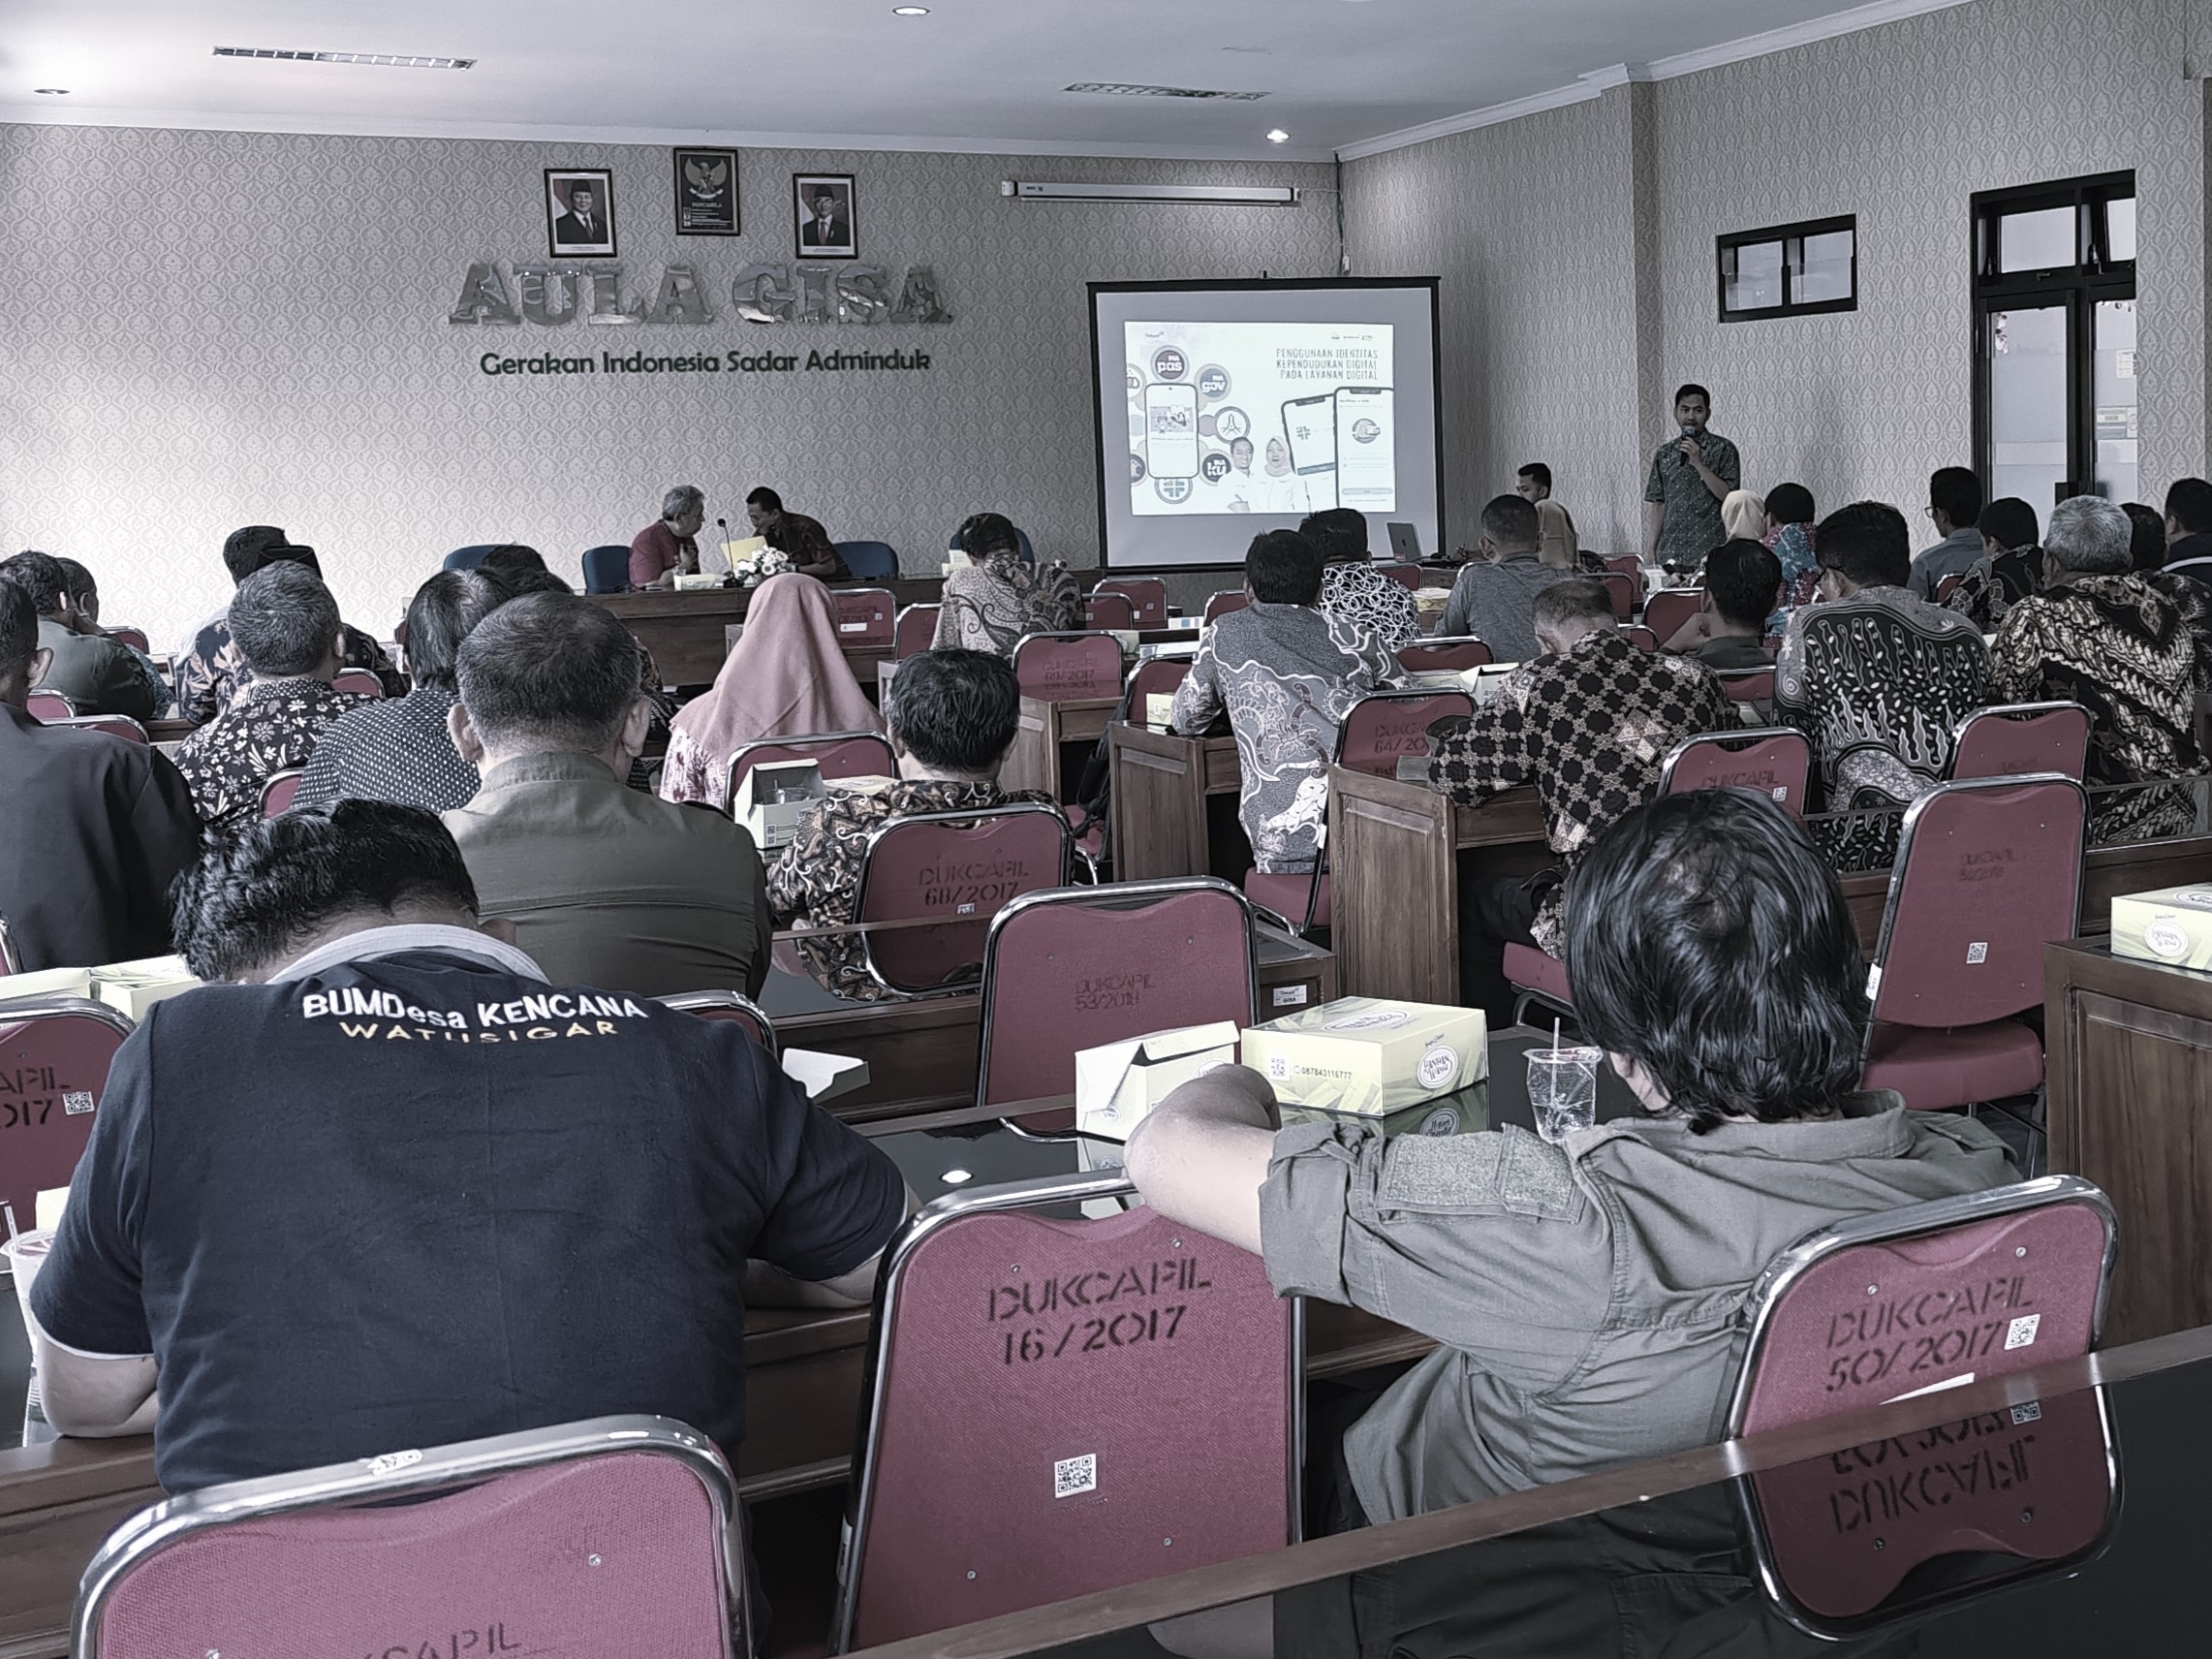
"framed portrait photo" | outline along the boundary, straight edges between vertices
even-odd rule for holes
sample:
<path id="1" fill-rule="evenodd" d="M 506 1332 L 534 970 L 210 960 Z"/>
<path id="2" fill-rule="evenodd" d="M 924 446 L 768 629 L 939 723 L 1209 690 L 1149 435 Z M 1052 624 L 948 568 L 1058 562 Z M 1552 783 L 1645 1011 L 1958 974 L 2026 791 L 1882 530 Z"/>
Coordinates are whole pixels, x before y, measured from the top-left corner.
<path id="1" fill-rule="evenodd" d="M 549 254 L 554 258 L 613 257 L 616 253 L 610 171 L 603 169 L 545 169 L 545 173 Z"/>
<path id="2" fill-rule="evenodd" d="M 737 153 L 734 149 L 680 147 L 673 149 L 675 219 L 674 230 L 677 235 L 736 236 L 740 229 L 737 179 Z"/>
<path id="3" fill-rule="evenodd" d="M 801 260 L 851 259 L 857 258 L 854 176 L 850 174 L 794 174 L 795 224 L 795 256 Z"/>

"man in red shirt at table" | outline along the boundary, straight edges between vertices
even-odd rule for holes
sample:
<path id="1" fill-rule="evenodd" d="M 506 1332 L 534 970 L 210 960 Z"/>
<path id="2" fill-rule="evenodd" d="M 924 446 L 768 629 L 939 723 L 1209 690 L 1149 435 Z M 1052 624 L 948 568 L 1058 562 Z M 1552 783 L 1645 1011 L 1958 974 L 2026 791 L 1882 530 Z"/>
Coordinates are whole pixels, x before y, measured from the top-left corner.
<path id="1" fill-rule="evenodd" d="M 755 533 L 765 539 L 768 547 L 789 555 L 796 572 L 827 581 L 851 579 L 851 573 L 819 520 L 786 511 L 777 491 L 763 486 L 755 488 L 746 498 L 746 511 Z"/>
<path id="2" fill-rule="evenodd" d="M 664 589 L 672 587 L 675 574 L 697 574 L 701 567 L 696 537 L 704 520 L 703 494 L 697 486 L 679 484 L 666 492 L 660 519 L 639 532 L 630 546 L 629 583 L 633 589 Z"/>

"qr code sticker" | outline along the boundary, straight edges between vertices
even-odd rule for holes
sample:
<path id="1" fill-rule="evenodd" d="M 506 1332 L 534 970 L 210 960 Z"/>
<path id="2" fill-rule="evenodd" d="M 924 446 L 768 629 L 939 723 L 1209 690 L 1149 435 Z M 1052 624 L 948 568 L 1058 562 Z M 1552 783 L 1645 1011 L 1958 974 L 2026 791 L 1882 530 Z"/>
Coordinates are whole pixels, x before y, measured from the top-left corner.
<path id="1" fill-rule="evenodd" d="M 2042 1415 L 2039 1401 L 2029 1401 L 2009 1407 L 2010 1421 L 2015 1427 L 2040 1421 Z"/>
<path id="2" fill-rule="evenodd" d="M 1773 799 L 1778 803 L 1787 804 L 1789 792 L 1787 786 L 1776 786 L 1770 792 Z"/>
<path id="3" fill-rule="evenodd" d="M 89 1091 L 67 1091 L 63 1097 L 65 1115 L 78 1115 L 91 1113 L 95 1109 L 95 1098 Z"/>
<path id="4" fill-rule="evenodd" d="M 2031 1345 L 2035 1341 L 2040 1325 L 2040 1313 L 2012 1318 L 2009 1325 L 2005 1344 L 2008 1351 Z"/>
<path id="5" fill-rule="evenodd" d="M 1097 1487 L 1097 1457 L 1094 1454 L 1056 1461 L 1054 1465 L 1054 1497 L 1058 1498 L 1095 1490 Z"/>
<path id="6" fill-rule="evenodd" d="M 1966 959 L 1967 965 L 1978 965 L 1986 963 L 1988 955 L 1988 947 L 1986 942 L 1971 942 L 1968 946 Z"/>
<path id="7" fill-rule="evenodd" d="M 1267 1063 L 1267 1073 L 1270 1079 L 1279 1080 L 1289 1079 L 1289 1066 L 1287 1057 L 1280 1055 L 1269 1055 Z"/>

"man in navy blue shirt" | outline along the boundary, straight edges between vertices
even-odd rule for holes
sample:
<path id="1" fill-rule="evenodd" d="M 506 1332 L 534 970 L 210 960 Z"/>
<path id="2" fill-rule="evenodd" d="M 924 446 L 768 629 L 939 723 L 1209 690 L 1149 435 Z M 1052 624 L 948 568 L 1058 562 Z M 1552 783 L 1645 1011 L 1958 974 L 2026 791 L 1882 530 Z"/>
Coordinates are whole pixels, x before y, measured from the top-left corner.
<path id="1" fill-rule="evenodd" d="M 766 1053 L 732 1024 L 703 1021 L 627 993 L 548 985 L 530 958 L 478 928 L 467 866 L 437 817 L 417 807 L 351 800 L 261 822 L 211 848 L 176 888 L 177 940 L 204 986 L 156 1006 L 119 1053 L 60 1229 L 31 1298 L 47 1414 L 67 1434 L 156 1431 L 156 1473 L 170 1491 L 611 1413 L 662 1413 L 703 1428 L 733 1457 L 744 1433 L 743 1330 L 747 1300 L 865 1305 L 878 1256 L 908 1210 L 905 1186 L 888 1157 L 805 1101 Z"/>

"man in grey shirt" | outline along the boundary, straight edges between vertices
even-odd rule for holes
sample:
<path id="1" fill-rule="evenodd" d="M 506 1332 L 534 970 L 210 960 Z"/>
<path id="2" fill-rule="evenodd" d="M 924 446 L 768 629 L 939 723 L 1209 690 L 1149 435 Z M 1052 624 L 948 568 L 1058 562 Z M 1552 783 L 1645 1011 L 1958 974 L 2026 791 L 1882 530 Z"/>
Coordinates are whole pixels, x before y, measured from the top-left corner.
<path id="1" fill-rule="evenodd" d="M 1539 519 L 1535 505 L 1518 493 L 1495 497 L 1484 509 L 1480 519 L 1482 534 L 1476 557 L 1458 572 L 1438 632 L 1441 637 L 1474 636 L 1488 644 L 1496 662 L 1526 662 L 1541 654 L 1534 633 L 1533 609 L 1536 593 L 1575 573 L 1543 565 L 1539 558 Z"/>
<path id="2" fill-rule="evenodd" d="M 1983 505 L 1981 485 L 1975 472 L 1963 467 L 1943 467 L 1931 474 L 1928 513 L 1942 540 L 1914 555 L 1909 589 L 1918 599 L 1934 601 L 1936 588 L 1947 577 L 1965 574 L 1985 552 L 1978 521 Z"/>
<path id="3" fill-rule="evenodd" d="M 1395 1382 L 1342 1437 L 1342 1467 L 1352 1490 L 1331 1493 L 1331 1525 L 1378 1523 L 1719 1440 L 1744 1349 L 1746 1298 L 1767 1264 L 1805 1235 L 1848 1218 L 2005 1184 L 2016 1178 L 2000 1141 L 1959 1114 L 1910 1111 L 1892 1091 L 1856 1092 L 1867 1003 L 1856 934 L 1838 884 L 1787 813 L 1755 792 L 1729 788 L 1658 798 L 1619 821 L 1579 862 L 1567 890 L 1567 925 L 1580 1022 L 1648 1114 L 1570 1133 L 1556 1145 L 1515 1127 L 1450 1137 L 1386 1136 L 1373 1124 L 1341 1120 L 1273 1132 L 1272 1090 L 1255 1071 L 1224 1066 L 1178 1089 L 1137 1127 L 1126 1149 L 1127 1171 L 1155 1210 L 1263 1256 L 1275 1288 L 1364 1307 L 1435 1338 L 1442 1346 Z"/>

